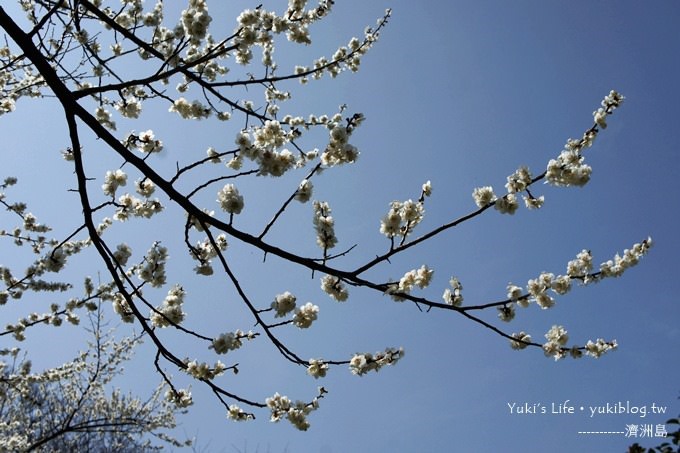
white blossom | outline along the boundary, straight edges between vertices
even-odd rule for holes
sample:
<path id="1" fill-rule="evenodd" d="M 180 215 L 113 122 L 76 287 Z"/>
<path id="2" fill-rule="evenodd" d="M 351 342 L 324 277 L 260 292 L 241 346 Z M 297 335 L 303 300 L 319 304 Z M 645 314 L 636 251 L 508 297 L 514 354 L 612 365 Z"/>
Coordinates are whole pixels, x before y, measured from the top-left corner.
<path id="1" fill-rule="evenodd" d="M 296 305 L 296 297 L 292 294 L 287 291 L 282 294 L 278 294 L 275 298 L 270 307 L 276 311 L 275 317 L 283 317 L 295 309 Z"/>
<path id="2" fill-rule="evenodd" d="M 482 208 L 495 201 L 496 197 L 491 186 L 486 186 L 482 187 L 474 188 L 472 196 L 475 202 L 478 207 Z"/>
<path id="3" fill-rule="evenodd" d="M 309 328 L 311 325 L 317 318 L 319 310 L 319 307 L 309 302 L 304 305 L 300 307 L 295 309 L 295 314 L 293 319 L 293 323 L 298 327 L 302 329 L 305 328 Z"/>
<path id="4" fill-rule="evenodd" d="M 244 201 L 237 188 L 232 184 L 227 184 L 217 193 L 217 200 L 223 210 L 231 214 L 240 214 L 244 206 Z"/>
<path id="5" fill-rule="evenodd" d="M 325 275 L 321 280 L 321 286 L 322 290 L 335 300 L 339 302 L 343 302 L 347 300 L 349 294 L 344 283 L 338 278 L 330 275 Z"/>

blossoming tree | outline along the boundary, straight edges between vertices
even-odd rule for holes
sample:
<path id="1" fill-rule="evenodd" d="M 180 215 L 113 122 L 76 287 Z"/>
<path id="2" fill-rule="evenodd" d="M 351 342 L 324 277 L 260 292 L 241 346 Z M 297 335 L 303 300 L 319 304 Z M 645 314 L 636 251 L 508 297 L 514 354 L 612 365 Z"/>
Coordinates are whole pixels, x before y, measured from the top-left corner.
<path id="1" fill-rule="evenodd" d="M 16 18 L 0 7 L 0 20 L 7 42 L 0 50 L 0 114 L 9 115 L 29 97 L 54 96 L 61 108 L 68 141 L 60 150 L 72 177 L 82 216 L 72 233 L 57 241 L 46 240 L 44 227 L 23 203 L 2 200 L 6 208 L 20 219 L 19 226 L 2 232 L 2 238 L 29 246 L 37 257 L 25 272 L 2 266 L 1 304 L 37 293 L 73 291 L 71 283 L 51 284 L 45 276 L 67 271 L 73 256 L 94 250 L 109 281 L 96 287 L 86 278 L 86 293 L 5 327 L 20 342 L 35 325 L 78 321 L 79 313 L 92 308 L 92 295 L 111 303 L 113 315 L 140 328 L 156 351 L 154 365 L 167 387 L 166 399 L 181 408 L 192 405 L 191 391 L 178 385 L 171 372 L 183 372 L 211 390 L 231 420 L 252 420 L 260 409 L 267 409 L 272 421 L 286 419 L 302 431 L 311 426 L 308 417 L 328 390 L 321 386 L 313 399 L 293 400 L 274 391 L 264 400 L 232 391 L 226 372 L 239 373 L 238 363 L 228 364 L 231 352 L 255 342 L 267 342 L 288 362 L 321 379 L 334 367 L 347 368 L 358 377 L 402 359 L 402 347 L 326 358 L 320 350 L 311 358 L 285 343 L 284 329 L 309 329 L 322 313 L 314 302 L 300 303 L 295 294 L 309 283 L 292 281 L 263 301 L 242 284 L 235 250 L 253 249 L 266 260 L 308 270 L 321 293 L 342 304 L 354 290 L 413 304 L 422 310 L 447 312 L 468 319 L 518 349 L 535 349 L 554 359 L 586 356 L 597 357 L 617 347 L 615 341 L 598 338 L 570 345 L 566 327 L 555 325 L 538 342 L 531 334 L 505 327 L 515 316 L 516 310 L 533 306 L 548 310 L 576 284 L 585 285 L 620 275 L 640 260 L 653 244 L 648 237 L 598 266 L 589 250 L 580 251 L 561 274 L 544 272 L 524 284 L 509 284 L 503 300 L 471 304 L 464 301 L 463 282 L 455 276 L 434 297 L 424 289 L 431 285 L 434 269 L 419 262 L 397 272 L 388 263 L 450 232 L 464 222 L 478 221 L 489 215 L 511 215 L 523 206 L 539 210 L 546 201 L 538 182 L 558 187 L 585 186 L 592 174 L 585 155 L 625 97 L 613 90 L 604 97 L 579 138 L 567 140 L 563 150 L 537 173 L 524 166 L 509 174 L 503 191 L 488 186 L 473 188 L 469 210 L 436 227 L 419 231 L 428 198 L 437 196 L 429 180 L 410 199 L 394 201 L 375 217 L 377 235 L 383 236 L 384 247 L 380 253 L 367 252 L 358 265 L 344 263 L 362 253 L 361 244 L 340 249 L 330 202 L 314 198 L 314 185 L 324 185 L 323 172 L 356 163 L 361 151 L 352 142 L 365 117 L 343 106 L 326 114 L 300 116 L 290 105 L 297 81 L 302 85 L 356 71 L 389 22 L 390 10 L 360 37 L 351 38 L 333 54 L 296 65 L 281 65 L 274 50 L 312 43 L 311 29 L 331 13 L 333 0 L 321 0 L 313 6 L 301 0 L 243 11 L 226 31 L 210 14 L 206 0 L 191 0 L 180 13 L 165 2 L 145 7 L 140 0 L 19 1 L 25 14 Z M 182 281 L 168 281 L 168 269 L 181 254 L 194 262 L 182 278 L 229 281 L 230 300 L 236 298 L 255 327 L 208 333 L 186 318 L 208 316 L 183 287 Z M 179 152 L 144 119 L 150 110 L 218 129 L 223 140 L 201 151 Z M 293 244 L 278 240 L 277 231 L 297 203 L 309 204 L 318 252 L 310 257 Z M 134 222 L 144 222 L 158 238 L 144 245 L 135 244 L 122 232 Z M 273 197 L 281 200 L 266 221 L 257 224 L 243 217 Z M 205 360 L 186 356 L 184 345 L 193 341 L 215 357 Z M 264 188 L 258 192 L 242 190 L 254 180 Z M 17 182 L 10 176 L 3 185 L 3 193 Z M 172 156 L 170 167 L 162 156 Z M 102 160 L 110 167 L 99 171 Z M 182 346 L 172 340 L 180 335 Z"/>
<path id="2" fill-rule="evenodd" d="M 119 389 L 109 390 L 110 382 L 122 372 L 121 364 L 129 360 L 135 346 L 142 340 L 138 337 L 116 340 L 103 329 L 101 312 L 99 308 L 91 317 L 92 339 L 86 351 L 58 367 L 34 374 L 31 361 L 21 357 L 20 348 L 0 351 L 10 361 L 0 363 L 0 447 L 4 451 L 153 451 L 162 447 L 151 442 L 153 437 L 163 441 L 162 445 L 187 446 L 191 441 L 180 442 L 166 432 L 176 426 L 175 413 L 179 411 L 175 405 L 163 398 L 163 385 L 159 385 L 146 401 L 122 393 Z"/>

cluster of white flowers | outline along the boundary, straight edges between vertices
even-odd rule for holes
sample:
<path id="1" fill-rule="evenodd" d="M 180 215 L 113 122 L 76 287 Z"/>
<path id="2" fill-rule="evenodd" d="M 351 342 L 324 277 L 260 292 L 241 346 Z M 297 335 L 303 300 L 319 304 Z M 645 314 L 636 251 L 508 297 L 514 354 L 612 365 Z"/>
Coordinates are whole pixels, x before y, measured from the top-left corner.
<path id="1" fill-rule="evenodd" d="M 531 296 L 531 300 L 536 302 L 541 308 L 546 309 L 552 307 L 554 304 L 554 299 L 546 292 L 551 289 L 553 281 L 555 277 L 554 274 L 546 272 L 542 272 L 538 278 L 529 280 L 527 284 L 527 291 Z"/>
<path id="2" fill-rule="evenodd" d="M 172 106 L 167 110 L 170 112 L 176 112 L 184 119 L 199 119 L 208 118 L 211 114 L 211 109 L 207 107 L 198 101 L 189 102 L 183 96 L 174 101 Z"/>
<path id="3" fill-rule="evenodd" d="M 454 276 L 449 281 L 451 288 L 446 288 L 442 296 L 445 302 L 449 305 L 456 306 L 460 306 L 464 300 L 462 293 L 463 286 L 462 285 L 458 278 Z"/>
<path id="4" fill-rule="evenodd" d="M 247 413 L 242 410 L 239 406 L 235 404 L 231 404 L 228 409 L 227 418 L 236 421 L 245 421 L 250 420 L 254 418 L 253 414 Z"/>
<path id="5" fill-rule="evenodd" d="M 314 410 L 318 409 L 318 399 L 316 398 L 310 403 L 305 403 L 301 401 L 292 402 L 288 397 L 276 393 L 271 397 L 267 398 L 265 402 L 271 411 L 270 421 L 277 422 L 285 418 L 298 429 L 302 431 L 306 431 L 310 425 L 306 417 Z"/>
<path id="6" fill-rule="evenodd" d="M 162 304 L 162 305 L 151 311 L 150 319 L 152 326 L 163 328 L 173 325 L 179 325 L 184 319 L 186 314 L 182 309 L 182 305 L 184 301 L 184 297 L 186 293 L 182 287 L 178 285 L 174 285 L 169 291 Z"/>
<path id="7" fill-rule="evenodd" d="M 426 287 L 430 284 L 434 270 L 430 269 L 426 265 L 422 265 L 419 269 L 414 269 L 407 272 L 404 275 L 397 284 L 391 284 L 388 288 L 387 292 L 393 300 L 400 302 L 404 300 L 403 294 L 409 294 L 413 288 L 417 286 L 422 289 Z"/>
<path id="8" fill-rule="evenodd" d="M 313 186 L 312 182 L 307 179 L 303 179 L 300 184 L 298 188 L 295 193 L 294 198 L 301 203 L 305 203 L 310 200 L 313 192 Z"/>
<path id="9" fill-rule="evenodd" d="M 116 123 L 112 119 L 110 111 L 106 110 L 103 106 L 98 106 L 95 111 L 95 117 L 99 123 L 108 128 L 112 130 L 116 130 Z"/>
<path id="10" fill-rule="evenodd" d="M 334 229 L 334 220 L 331 214 L 331 208 L 327 202 L 314 201 L 313 206 L 314 211 L 313 224 L 314 224 L 317 236 L 317 243 L 324 251 L 324 256 L 328 249 L 332 248 L 337 244 L 337 240 Z"/>
<path id="11" fill-rule="evenodd" d="M 482 187 L 474 188 L 472 196 L 477 206 L 481 208 L 486 206 L 491 203 L 495 202 L 497 198 L 493 191 L 493 188 L 490 186 L 484 186 Z"/>
<path id="12" fill-rule="evenodd" d="M 576 258 L 568 262 L 565 275 L 556 276 L 552 273 L 543 272 L 535 279 L 530 279 L 527 284 L 527 296 L 522 295 L 522 289 L 511 283 L 507 286 L 509 300 L 523 307 L 527 307 L 531 301 L 535 301 L 541 308 L 546 309 L 551 307 L 556 303 L 548 292 L 549 290 L 561 296 L 571 291 L 571 279 L 579 279 L 585 284 L 604 278 L 620 276 L 626 269 L 638 263 L 641 257 L 647 253 L 652 244 L 652 238 L 647 238 L 641 242 L 634 244 L 632 248 L 624 250 L 623 257 L 616 255 L 613 259 L 601 264 L 599 273 L 591 273 L 593 266 L 593 259 L 590 250 L 583 250 L 577 254 Z M 511 313 L 501 313 L 501 318 Z"/>
<path id="13" fill-rule="evenodd" d="M 133 323 L 135 319 L 134 314 L 129 305 L 123 294 L 117 293 L 113 295 L 112 305 L 115 313 L 119 315 L 124 323 Z"/>
<path id="14" fill-rule="evenodd" d="M 559 186 L 584 186 L 589 180 L 592 172 L 592 168 L 584 163 L 583 150 L 591 146 L 596 137 L 598 132 L 597 128 L 593 127 L 584 133 L 583 137 L 579 140 L 569 139 L 566 144 L 564 149 L 557 158 L 549 161 L 546 173 L 546 182 Z M 612 113 L 623 102 L 624 97 L 615 91 L 612 90 L 601 102 L 602 107 L 593 112 L 594 121 L 596 125 L 603 129 L 606 128 L 606 117 Z"/>
<path id="15" fill-rule="evenodd" d="M 44 257 L 43 263 L 44 269 L 50 272 L 58 272 L 65 266 L 67 258 L 69 254 L 66 247 L 62 246 L 54 249 Z"/>
<path id="16" fill-rule="evenodd" d="M 407 237 L 422 220 L 424 213 L 424 207 L 422 201 L 407 200 L 403 202 L 397 201 L 393 201 L 390 206 L 390 210 L 381 221 L 380 232 L 389 238 L 397 236 Z"/>
<path id="17" fill-rule="evenodd" d="M 295 313 L 293 319 L 293 324 L 300 328 L 309 328 L 313 322 L 318 318 L 319 307 L 309 302 L 304 305 L 300 307 L 295 309 Z"/>
<path id="18" fill-rule="evenodd" d="M 107 171 L 105 175 L 105 181 L 102 187 L 104 194 L 110 196 L 114 196 L 117 189 L 121 186 L 125 186 L 127 182 L 127 175 L 120 169 L 113 171 Z"/>
<path id="19" fill-rule="evenodd" d="M 23 219 L 23 227 L 26 231 L 43 233 L 52 230 L 48 226 L 40 224 L 34 214 L 30 213 L 24 214 Z"/>
<path id="20" fill-rule="evenodd" d="M 321 359 L 310 359 L 307 371 L 308 374 L 316 379 L 319 378 L 325 377 L 330 366 Z"/>
<path id="21" fill-rule="evenodd" d="M 143 178 L 135 181 L 135 189 L 138 194 L 142 196 L 147 198 L 151 196 L 155 191 L 155 185 L 152 181 L 147 178 Z"/>
<path id="22" fill-rule="evenodd" d="M 129 135 L 125 141 L 130 147 L 135 146 L 140 152 L 147 153 L 153 153 L 160 152 L 163 148 L 163 142 L 155 138 L 155 134 L 152 130 L 148 130 L 136 135 L 134 133 Z"/>
<path id="23" fill-rule="evenodd" d="M 350 361 L 349 367 L 352 374 L 360 376 L 370 371 L 377 371 L 386 365 L 393 365 L 404 356 L 404 352 L 403 348 L 388 348 L 384 351 L 377 352 L 374 354 L 367 353 L 359 354 L 355 354 Z"/>
<path id="24" fill-rule="evenodd" d="M 606 117 L 614 111 L 617 108 L 621 105 L 625 98 L 620 94 L 613 90 L 611 90 L 609 94 L 602 100 L 600 108 L 593 112 L 594 121 L 599 127 L 603 129 L 607 127 L 606 121 Z"/>
<path id="25" fill-rule="evenodd" d="M 514 174 L 507 176 L 507 182 L 505 186 L 509 194 L 510 193 L 519 193 L 525 190 L 530 185 L 532 181 L 532 177 L 530 171 L 526 166 L 521 166 Z"/>
<path id="26" fill-rule="evenodd" d="M 176 390 L 168 389 L 165 394 L 165 399 L 169 402 L 175 404 L 179 408 L 185 408 L 191 406 L 193 403 L 192 395 L 190 391 L 184 389 L 180 389 Z"/>
<path id="27" fill-rule="evenodd" d="M 9 97 L 3 97 L 0 101 L 0 116 L 4 114 L 9 113 L 14 111 L 16 107 L 15 101 L 13 98 Z"/>
<path id="28" fill-rule="evenodd" d="M 508 214 L 513 215 L 519 206 L 516 195 L 512 193 L 508 193 L 495 201 L 494 208 L 503 214 Z"/>
<path id="29" fill-rule="evenodd" d="M 309 67 L 301 66 L 295 66 L 295 73 L 299 75 L 311 72 L 314 79 L 320 79 L 324 73 L 328 73 L 333 78 L 348 69 L 354 72 L 358 71 L 362 57 L 378 39 L 380 30 L 388 20 L 391 14 L 391 10 L 387 9 L 384 16 L 377 21 L 377 27 L 374 29 L 370 27 L 366 28 L 363 41 L 355 37 L 351 38 L 347 45 L 339 47 L 330 60 L 326 57 L 322 57 L 314 61 L 314 68 L 312 71 Z M 300 82 L 304 84 L 308 82 L 308 77 L 300 77 Z"/>
<path id="30" fill-rule="evenodd" d="M 506 304 L 498 307 L 498 316 L 500 320 L 505 322 L 509 322 L 513 320 L 515 316 L 515 304 Z"/>
<path id="31" fill-rule="evenodd" d="M 262 176 L 281 176 L 287 171 L 295 167 L 298 163 L 291 152 L 287 149 L 277 150 L 290 141 L 295 135 L 292 131 L 288 132 L 284 129 L 279 121 L 273 120 L 266 120 L 263 126 L 253 128 L 254 143 L 251 139 L 250 134 L 246 131 L 241 131 L 237 136 L 235 141 L 239 148 L 240 154 L 234 159 L 239 159 L 231 166 L 236 166 L 240 168 L 240 158 L 243 156 L 257 163 L 259 170 L 258 174 Z"/>
<path id="32" fill-rule="evenodd" d="M 558 186 L 583 186 L 589 181 L 593 169 L 588 165 L 584 163 L 585 159 L 580 150 L 581 146 L 579 141 L 569 140 L 565 148 L 556 159 L 550 159 L 546 172 L 546 181 L 551 184 Z"/>
<path id="33" fill-rule="evenodd" d="M 553 325 L 552 327 L 545 335 L 547 342 L 543 344 L 543 349 L 546 356 L 551 356 L 558 360 L 566 356 L 567 351 L 565 346 L 569 338 L 566 330 L 561 326 Z"/>
<path id="34" fill-rule="evenodd" d="M 117 202 L 118 208 L 114 214 L 113 218 L 119 221 L 123 222 L 129 219 L 130 217 L 149 218 L 163 210 L 163 205 L 157 198 L 153 200 L 147 199 L 141 199 L 127 193 L 120 196 Z"/>
<path id="35" fill-rule="evenodd" d="M 349 139 L 353 130 L 350 126 L 339 125 L 340 121 L 331 121 L 328 124 L 330 138 L 329 143 L 321 156 L 321 160 L 322 164 L 329 167 L 354 162 L 358 159 L 359 153 L 358 149 L 349 143 Z M 338 118 L 333 119 L 338 120 Z"/>
<path id="36" fill-rule="evenodd" d="M 588 341 L 585 346 L 585 354 L 595 358 L 599 358 L 602 355 L 617 348 L 619 346 L 615 340 L 608 342 L 600 338 L 594 342 L 591 340 Z"/>
<path id="37" fill-rule="evenodd" d="M 189 222 L 193 228 L 195 228 L 198 232 L 202 232 L 205 230 L 204 229 L 201 223 L 197 218 L 192 215 L 188 215 Z M 215 212 L 211 210 L 205 209 L 203 209 L 203 211 L 207 216 L 212 217 L 213 217 Z"/>
<path id="38" fill-rule="evenodd" d="M 140 114 L 142 109 L 142 105 L 140 101 L 134 96 L 129 97 L 125 98 L 115 104 L 116 109 L 123 117 L 134 119 L 138 118 Z"/>
<path id="39" fill-rule="evenodd" d="M 572 277 L 586 278 L 592 269 L 592 253 L 588 250 L 582 250 L 578 255 L 577 253 L 576 259 L 569 261 L 567 265 L 567 276 Z"/>
<path id="40" fill-rule="evenodd" d="M 150 283 L 154 287 L 160 287 L 164 285 L 166 281 L 165 265 L 168 257 L 168 253 L 167 248 L 156 242 L 152 246 L 147 252 L 144 259 L 144 262 L 137 271 L 137 275 L 142 281 Z"/>
<path id="41" fill-rule="evenodd" d="M 257 161 L 259 165 L 259 175 L 264 176 L 268 175 L 277 177 L 282 175 L 287 171 L 295 167 L 296 161 L 293 155 L 287 148 L 280 151 L 276 151 L 271 149 L 264 149 L 259 153 Z"/>
<path id="42" fill-rule="evenodd" d="M 510 342 L 512 349 L 518 350 L 525 349 L 531 341 L 531 336 L 522 331 L 518 333 L 514 333 L 510 336 L 514 339 Z"/>
<path id="43" fill-rule="evenodd" d="M 233 332 L 228 332 L 221 335 L 214 339 L 209 349 L 214 349 L 217 354 L 225 354 L 231 350 L 235 350 L 241 347 L 243 339 L 251 340 L 256 337 L 253 331 L 244 332 L 239 329 Z"/>
<path id="44" fill-rule="evenodd" d="M 181 16 L 182 25 L 186 36 L 187 36 L 192 44 L 197 45 L 205 38 L 208 30 L 208 27 L 212 19 L 208 12 L 205 0 L 190 0 L 188 8 L 182 11 Z"/>
<path id="45" fill-rule="evenodd" d="M 212 367 L 208 364 L 204 362 L 199 363 L 195 360 L 186 362 L 186 367 L 185 372 L 196 379 L 205 380 L 211 380 L 225 372 L 226 366 L 218 360 Z"/>
<path id="46" fill-rule="evenodd" d="M 339 278 L 329 275 L 325 275 L 321 280 L 321 286 L 322 290 L 335 300 L 339 302 L 343 302 L 347 300 L 349 295 L 345 285 Z"/>
<path id="47" fill-rule="evenodd" d="M 231 214 L 240 214 L 244 206 L 244 201 L 243 196 L 241 196 L 237 188 L 232 184 L 227 184 L 217 193 L 217 202 L 219 202 L 222 209 Z"/>
<path id="48" fill-rule="evenodd" d="M 217 246 L 217 250 L 209 238 L 206 238 L 202 241 L 197 242 L 195 246 L 191 249 L 190 254 L 192 258 L 200 262 L 193 270 L 199 275 L 213 275 L 213 269 L 211 263 L 211 259 L 217 256 L 218 251 L 225 251 L 228 246 L 225 234 L 220 234 L 214 238 L 214 241 Z"/>
<path id="49" fill-rule="evenodd" d="M 262 127 L 255 128 L 253 134 L 255 140 L 254 144 L 250 143 L 250 139 L 246 132 L 242 131 L 237 137 L 236 143 L 241 147 L 241 151 L 246 153 L 247 157 L 256 160 L 258 150 L 267 149 L 275 149 L 281 147 L 290 140 L 289 134 L 284 129 L 279 121 L 273 120 L 267 120 Z"/>
<path id="50" fill-rule="evenodd" d="M 600 265 L 600 277 L 619 277 L 627 269 L 637 264 L 642 256 L 643 256 L 648 252 L 652 245 L 652 240 L 650 236 L 647 239 L 635 244 L 629 249 L 625 249 L 622 256 L 616 254 L 614 258 L 605 262 Z"/>
<path id="51" fill-rule="evenodd" d="M 492 186 L 487 186 L 479 187 L 474 189 L 472 195 L 474 201 L 479 208 L 487 207 L 490 204 L 494 204 L 495 209 L 504 214 L 514 214 L 519 205 L 514 190 L 518 188 L 523 182 L 523 180 L 519 180 L 517 175 L 521 175 L 521 173 L 516 172 L 516 173 L 508 177 L 508 184 L 505 185 L 510 191 L 502 197 L 498 198 L 494 192 Z"/>
<path id="52" fill-rule="evenodd" d="M 132 254 L 132 250 L 127 244 L 123 243 L 118 245 L 117 245 L 116 249 L 113 253 L 113 257 L 116 263 L 121 266 L 125 266 L 128 260 Z"/>
<path id="53" fill-rule="evenodd" d="M 282 294 L 278 294 L 275 298 L 270 307 L 276 312 L 274 317 L 285 317 L 289 313 L 295 309 L 296 305 L 296 297 L 292 294 L 287 291 Z"/>

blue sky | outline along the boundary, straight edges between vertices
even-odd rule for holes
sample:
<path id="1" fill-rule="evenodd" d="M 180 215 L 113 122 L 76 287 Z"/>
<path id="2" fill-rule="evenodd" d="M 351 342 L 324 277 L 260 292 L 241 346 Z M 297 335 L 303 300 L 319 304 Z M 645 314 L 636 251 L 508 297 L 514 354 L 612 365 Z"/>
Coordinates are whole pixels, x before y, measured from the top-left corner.
<path id="1" fill-rule="evenodd" d="M 425 451 L 624 451 L 634 440 L 649 446 L 660 443 L 616 435 L 577 434 L 581 431 L 624 431 L 627 424 L 662 424 L 680 410 L 677 355 L 680 340 L 677 267 L 679 253 L 677 159 L 680 56 L 680 6 L 674 2 L 402 1 L 338 2 L 330 18 L 312 31 L 315 42 L 310 48 L 278 50 L 282 69 L 329 54 L 391 7 L 394 13 L 378 44 L 362 61 L 361 72 L 290 87 L 295 98 L 283 107 L 297 113 L 333 113 L 340 103 L 368 118 L 352 138 L 363 154 L 355 165 L 326 171 L 315 183 L 315 198 L 331 203 L 341 250 L 358 243 L 357 249 L 335 265 L 351 268 L 386 250 L 389 245 L 377 228 L 391 201 L 419 197 L 421 183 L 431 179 L 434 190 L 418 233 L 473 211 L 472 189 L 487 184 L 501 192 L 507 176 L 525 164 L 537 175 L 571 137 L 578 137 L 592 125 L 592 112 L 611 88 L 627 97 L 586 155 L 594 175 L 586 188 L 537 187 L 535 194 L 547 198 L 543 209 L 506 216 L 492 210 L 395 259 L 371 276 L 395 279 L 424 263 L 435 269 L 435 281 L 423 294 L 437 300 L 453 274 L 464 284 L 465 303 L 474 304 L 504 299 L 508 281 L 521 285 L 543 271 L 563 273 L 567 262 L 583 249 L 591 249 L 596 265 L 651 235 L 656 244 L 647 258 L 620 278 L 573 290 L 549 310 L 523 309 L 506 329 L 528 331 L 537 342 L 554 323 L 566 326 L 573 344 L 597 338 L 617 339 L 620 349 L 599 359 L 552 361 L 537 350 L 512 351 L 506 340 L 452 312 L 426 312 L 367 291 L 354 290 L 347 304 L 337 304 L 324 295 L 307 272 L 296 269 L 234 244 L 229 252 L 242 282 L 253 299 L 266 301 L 286 289 L 321 306 L 320 319 L 309 331 L 290 330 L 281 334 L 303 357 L 349 358 L 354 352 L 374 352 L 388 346 L 404 346 L 407 355 L 396 366 L 358 378 L 343 367 L 332 369 L 321 383 L 283 362 L 263 340 L 233 354 L 242 372 L 229 380 L 229 388 L 261 400 L 277 391 L 299 399 L 313 398 L 317 383 L 331 391 L 311 418 L 311 430 L 297 433 L 288 423 L 269 424 L 266 412 L 248 424 L 226 421 L 223 408 L 199 385 L 192 385 L 196 404 L 177 432 L 196 437 L 199 450 L 264 452 Z M 17 174 L 35 213 L 49 221 L 61 212 L 65 232 L 79 209 L 75 198 L 63 189 L 75 184 L 55 148 L 66 147 L 63 123 L 50 102 L 27 102 L 0 120 L 0 132 L 6 139 L 1 176 Z M 165 240 L 177 244 L 177 266 L 170 271 L 170 281 L 180 281 L 188 291 L 188 324 L 215 334 L 253 325 L 225 282 L 198 280 L 181 267 L 181 236 Z M 167 145 L 157 164 L 170 170 L 181 152 L 203 153 L 210 144 L 222 150 L 231 147 L 240 123 L 180 122 L 159 108 L 129 127 L 154 130 Z M 237 225 L 263 225 L 275 210 L 281 188 L 269 178 L 240 182 L 247 206 Z M 315 252 L 310 205 L 295 205 L 270 239 L 306 254 Z M 149 344 L 130 365 L 123 386 L 134 389 L 155 384 Z M 589 407 L 620 403 L 638 406 L 667 405 L 667 415 L 589 415 Z M 140 221 L 112 231 L 112 237 L 139 242 L 139 253 L 160 233 Z M 511 414 L 507 404 L 557 406 L 568 399 L 576 414 Z M 213 18 L 231 31 L 235 11 L 256 5 L 240 1 L 231 6 L 209 4 Z M 62 331 L 42 329 L 32 351 L 48 363 L 59 358 L 39 346 Z M 28 121 L 37 114 L 49 119 L 46 134 L 34 135 Z M 114 165 L 104 157 L 89 168 L 99 178 Z M 171 223 L 176 210 L 168 209 L 162 218 Z M 92 139 L 87 143 L 94 154 L 101 145 Z M 36 168 L 51 177 L 36 180 Z M 494 311 L 483 318 L 498 324 Z"/>

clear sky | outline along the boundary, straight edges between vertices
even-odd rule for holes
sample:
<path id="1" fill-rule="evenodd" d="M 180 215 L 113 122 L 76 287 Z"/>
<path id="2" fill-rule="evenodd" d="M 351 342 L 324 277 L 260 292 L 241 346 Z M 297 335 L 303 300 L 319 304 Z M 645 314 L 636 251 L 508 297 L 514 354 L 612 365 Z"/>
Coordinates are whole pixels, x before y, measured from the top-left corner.
<path id="1" fill-rule="evenodd" d="M 538 187 L 533 194 L 546 196 L 545 207 L 535 212 L 521 207 L 513 217 L 491 210 L 388 264 L 374 276 L 395 279 L 424 263 L 435 269 L 435 281 L 423 294 L 437 300 L 453 274 L 463 282 L 466 305 L 504 299 L 508 282 L 523 285 L 543 271 L 563 273 L 567 262 L 583 249 L 591 249 L 596 265 L 651 235 L 655 244 L 647 258 L 620 278 L 573 290 L 548 311 L 532 306 L 519 312 L 506 331 L 528 331 L 537 342 L 553 324 L 563 324 L 569 332 L 571 344 L 598 338 L 617 339 L 620 349 L 601 358 L 553 361 L 536 348 L 517 352 L 496 334 L 451 312 L 425 312 L 371 292 L 355 290 L 346 304 L 336 304 L 318 289 L 318 279 L 270 258 L 263 266 L 260 255 L 236 244 L 230 252 L 242 282 L 255 300 L 267 300 L 287 289 L 320 306 L 320 318 L 309 331 L 293 330 L 282 335 L 302 356 L 348 359 L 354 352 L 374 352 L 389 346 L 404 346 L 407 355 L 395 366 L 358 378 L 343 367 L 331 369 L 327 378 L 318 382 L 284 361 L 262 340 L 228 356 L 239 363 L 241 372 L 228 387 L 261 401 L 277 390 L 297 400 L 313 398 L 317 384 L 330 390 L 310 419 L 311 430 L 299 433 L 286 422 L 270 424 L 264 411 L 250 423 L 230 422 L 213 396 L 199 385 L 192 385 L 196 403 L 177 431 L 197 439 L 198 451 L 282 452 L 549 451 L 625 451 L 628 444 L 658 445 L 660 439 L 637 439 L 618 434 L 577 434 L 584 431 L 625 431 L 628 424 L 658 426 L 680 411 L 679 351 L 680 347 L 678 175 L 680 48 L 680 4 L 669 1 L 382 1 L 337 1 L 332 16 L 313 30 L 314 44 L 308 49 L 278 50 L 283 69 L 329 54 L 392 7 L 392 19 L 358 73 L 312 82 L 307 86 L 290 83 L 295 98 L 285 106 L 295 113 L 333 113 L 342 102 L 368 118 L 352 138 L 362 153 L 357 164 L 328 171 L 315 181 L 315 198 L 328 201 L 333 209 L 340 250 L 358 245 L 338 266 L 349 268 L 387 250 L 389 243 L 377 230 L 391 200 L 417 199 L 423 182 L 433 182 L 421 233 L 474 210 L 472 188 L 489 184 L 502 193 L 507 176 L 524 164 L 538 175 L 571 137 L 580 137 L 592 124 L 592 112 L 612 88 L 627 97 L 585 158 L 593 168 L 592 181 L 583 188 Z M 28 101 L 0 120 L 0 132 L 5 140 L 1 176 L 16 174 L 36 214 L 55 224 L 54 215 L 80 212 L 75 198 L 64 189 L 75 185 L 56 151 L 67 146 L 59 111 Z M 206 283 L 180 267 L 170 272 L 169 280 L 181 282 L 188 291 L 187 324 L 215 333 L 253 325 L 224 282 Z M 242 123 L 182 123 L 160 109 L 130 128 L 155 130 L 167 145 L 159 164 L 171 169 L 181 152 L 204 153 L 208 145 L 227 150 Z M 275 210 L 278 188 L 262 177 L 239 184 L 247 203 L 239 225 L 263 225 Z M 309 205 L 294 207 L 270 239 L 304 253 L 316 253 Z M 130 365 L 123 386 L 134 389 L 156 383 L 149 344 Z M 159 232 L 138 221 L 111 233 L 140 243 L 140 253 Z M 231 6 L 208 2 L 215 21 L 231 31 L 236 11 L 258 4 L 240 1 Z M 590 407 L 620 404 L 646 408 L 648 414 L 590 414 Z M 40 342 L 64 334 L 63 330 L 42 329 L 34 352 L 49 363 L 56 355 L 40 347 Z M 547 414 L 512 414 L 511 404 L 547 407 Z M 46 134 L 37 135 L 28 120 L 43 114 Z M 174 231 L 180 263 L 182 220 Z M 566 401 L 575 414 L 550 413 Z M 652 405 L 667 407 L 666 415 L 652 414 Z M 483 318 L 498 325 L 495 310 Z M 109 165 L 91 171 L 100 178 Z M 164 214 L 170 223 L 175 209 Z M 88 142 L 94 153 L 98 142 Z"/>

